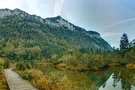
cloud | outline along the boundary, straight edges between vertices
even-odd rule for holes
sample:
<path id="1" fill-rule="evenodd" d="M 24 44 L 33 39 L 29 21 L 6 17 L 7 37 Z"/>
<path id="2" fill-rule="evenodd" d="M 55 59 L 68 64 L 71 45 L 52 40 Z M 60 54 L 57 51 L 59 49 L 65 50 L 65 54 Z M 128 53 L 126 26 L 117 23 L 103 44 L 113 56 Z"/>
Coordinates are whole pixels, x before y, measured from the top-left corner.
<path id="1" fill-rule="evenodd" d="M 19 0 L 20 2 L 20 6 L 19 4 L 20 8 L 21 8 L 28 12 L 28 13 L 33 14 L 39 15 L 38 10 L 38 0 Z"/>
<path id="2" fill-rule="evenodd" d="M 39 0 L 0 0 L 0 8 L 7 8 L 12 9 L 19 8 L 26 11 L 27 12 L 31 14 L 32 14 L 36 13 L 37 15 L 37 1 Z"/>
<path id="3" fill-rule="evenodd" d="M 62 10 L 63 5 L 65 0 L 56 0 L 54 8 L 54 16 L 60 15 Z"/>
<path id="4" fill-rule="evenodd" d="M 0 8 L 5 8 L 16 9 L 14 8 L 19 7 L 20 0 L 0 0 Z"/>
<path id="5" fill-rule="evenodd" d="M 101 28 L 101 29 L 105 29 L 118 25 L 129 22 L 134 21 L 135 21 L 135 18 L 130 18 L 132 19 L 123 20 L 112 24 L 104 27 L 105 28 Z"/>
<path id="6" fill-rule="evenodd" d="M 119 36 L 123 33 L 119 32 L 118 33 L 114 32 L 105 32 L 101 34 L 105 35 L 103 36 L 106 37 L 110 37 L 115 36 Z"/>

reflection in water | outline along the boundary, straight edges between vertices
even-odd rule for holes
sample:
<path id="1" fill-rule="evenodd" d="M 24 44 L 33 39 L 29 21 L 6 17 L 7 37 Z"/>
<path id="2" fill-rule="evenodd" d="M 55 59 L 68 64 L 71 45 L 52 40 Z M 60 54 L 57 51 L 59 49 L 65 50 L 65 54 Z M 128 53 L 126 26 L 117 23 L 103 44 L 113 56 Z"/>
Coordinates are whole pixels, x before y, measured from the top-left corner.
<path id="1" fill-rule="evenodd" d="M 77 82 L 76 89 L 77 90 L 135 90 L 135 70 L 131 70 L 123 68 L 111 68 L 101 71 L 95 72 L 89 71 L 91 72 L 82 72 L 70 71 L 66 70 L 62 71 L 51 67 L 51 68 L 42 67 L 38 68 L 47 74 L 53 72 L 59 72 L 63 73 L 68 76 L 67 77 L 73 81 Z"/>
<path id="2" fill-rule="evenodd" d="M 113 75 L 111 75 L 109 79 L 108 79 L 106 83 L 105 81 L 106 85 L 104 87 L 102 86 L 98 89 L 101 90 L 122 90 L 121 87 L 121 86 L 120 82 L 117 82 L 117 84 L 113 82 L 116 82 L 114 78 L 113 80 Z"/>
<path id="3" fill-rule="evenodd" d="M 110 72 L 114 73 L 110 76 L 110 77 L 106 82 L 105 81 L 106 85 L 105 87 L 102 86 L 98 89 L 101 90 L 135 90 L 135 71 L 134 70 L 130 70 L 123 68 L 113 68 L 115 69 L 110 69 Z"/>

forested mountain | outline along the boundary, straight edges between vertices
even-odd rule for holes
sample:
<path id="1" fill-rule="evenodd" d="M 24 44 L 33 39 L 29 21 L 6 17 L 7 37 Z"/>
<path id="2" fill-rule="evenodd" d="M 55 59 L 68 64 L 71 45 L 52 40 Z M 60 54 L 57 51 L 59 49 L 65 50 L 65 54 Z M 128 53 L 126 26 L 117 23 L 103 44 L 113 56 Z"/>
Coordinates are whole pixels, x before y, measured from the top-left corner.
<path id="1" fill-rule="evenodd" d="M 76 49 L 93 50 L 91 51 L 97 50 L 104 51 L 108 51 L 112 50 L 111 46 L 100 36 L 100 34 L 94 31 L 88 31 L 80 27 L 76 26 L 64 19 L 60 16 L 49 18 L 44 19 L 38 16 L 34 15 L 30 15 L 27 13 L 21 10 L 17 9 L 12 10 L 6 9 L 0 9 L 0 51 L 1 51 L 0 55 L 2 56 L 13 57 L 10 59 L 18 58 L 22 57 L 22 59 L 39 59 L 40 57 L 44 57 L 48 58 L 55 54 L 56 54 L 60 55 Z"/>

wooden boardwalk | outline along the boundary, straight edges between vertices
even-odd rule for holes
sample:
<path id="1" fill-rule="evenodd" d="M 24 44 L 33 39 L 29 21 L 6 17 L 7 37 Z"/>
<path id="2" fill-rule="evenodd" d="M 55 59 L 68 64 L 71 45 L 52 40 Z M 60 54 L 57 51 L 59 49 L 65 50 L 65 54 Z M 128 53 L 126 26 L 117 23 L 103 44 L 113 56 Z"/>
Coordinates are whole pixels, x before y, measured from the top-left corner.
<path id="1" fill-rule="evenodd" d="M 35 88 L 29 83 L 29 82 L 21 78 L 21 76 L 20 76 L 16 73 L 13 71 L 11 70 L 13 69 L 5 69 L 6 79 L 10 90 L 39 90 Z"/>

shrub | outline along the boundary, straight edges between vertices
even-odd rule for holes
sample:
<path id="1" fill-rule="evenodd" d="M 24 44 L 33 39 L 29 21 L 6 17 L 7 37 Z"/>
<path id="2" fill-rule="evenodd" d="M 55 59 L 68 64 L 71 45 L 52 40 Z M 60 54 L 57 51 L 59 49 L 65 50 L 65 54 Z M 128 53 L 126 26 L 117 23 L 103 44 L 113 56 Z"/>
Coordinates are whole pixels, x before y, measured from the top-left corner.
<path id="1" fill-rule="evenodd" d="M 126 63 L 126 68 L 131 69 L 135 69 L 135 64 L 131 63 L 127 64 Z"/>
<path id="2" fill-rule="evenodd" d="M 67 64 L 63 63 L 61 63 L 56 66 L 59 68 L 67 68 Z"/>
<path id="3" fill-rule="evenodd" d="M 0 58 L 0 73 L 1 73 L 4 67 L 4 59 Z"/>
<path id="4" fill-rule="evenodd" d="M 71 56 L 68 61 L 67 63 L 74 66 L 77 66 L 78 63 L 77 58 L 76 56 Z"/>
<path id="5" fill-rule="evenodd" d="M 0 64 L 0 74 L 2 72 L 3 68 L 3 64 Z"/>
<path id="6" fill-rule="evenodd" d="M 103 62 L 100 60 L 94 59 L 96 60 L 92 60 L 90 61 L 88 66 L 91 68 L 93 68 L 93 66 L 96 66 L 97 68 L 101 68 L 105 66 L 106 64 L 107 63 Z"/>
<path id="7" fill-rule="evenodd" d="M 24 70 L 28 69 L 28 70 L 32 68 L 31 64 L 30 63 L 20 62 L 16 64 L 16 68 L 19 70 L 25 71 Z"/>
<path id="8" fill-rule="evenodd" d="M 67 76 L 60 72 L 50 72 L 46 74 L 45 75 L 42 71 L 34 69 L 30 69 L 32 70 L 18 71 L 18 72 L 23 78 L 29 80 L 33 86 L 34 86 L 40 90 L 71 90 L 70 87 L 72 86 L 70 81 L 67 77 Z"/>
<path id="9" fill-rule="evenodd" d="M 4 68 L 9 68 L 10 61 L 7 59 L 5 59 L 4 62 Z"/>
<path id="10" fill-rule="evenodd" d="M 62 60 L 55 60 L 51 62 L 55 65 L 59 64 L 63 62 Z"/>
<path id="11" fill-rule="evenodd" d="M 5 75 L 3 70 L 0 74 L 0 90 L 8 90 L 7 87 L 7 85 Z"/>

